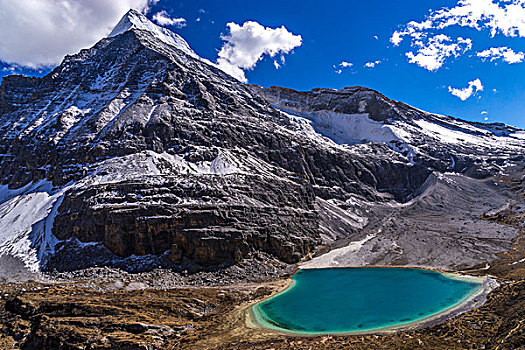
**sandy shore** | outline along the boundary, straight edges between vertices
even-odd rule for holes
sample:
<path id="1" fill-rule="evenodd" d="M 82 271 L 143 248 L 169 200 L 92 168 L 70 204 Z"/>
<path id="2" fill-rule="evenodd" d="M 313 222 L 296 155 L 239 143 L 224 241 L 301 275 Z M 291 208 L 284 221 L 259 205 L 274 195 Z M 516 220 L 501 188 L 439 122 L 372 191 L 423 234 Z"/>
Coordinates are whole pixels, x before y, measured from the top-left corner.
<path id="1" fill-rule="evenodd" d="M 465 275 L 456 273 L 437 271 L 452 279 L 464 280 L 471 282 L 475 281 L 480 284 L 478 288 L 458 302 L 447 308 L 437 313 L 418 319 L 408 322 L 390 326 L 365 330 L 342 332 L 319 332 L 319 333 L 288 330 L 279 327 L 266 320 L 255 307 L 269 299 L 269 298 L 259 301 L 246 309 L 246 325 L 250 328 L 254 328 L 281 334 L 297 336 L 341 335 L 391 334 L 397 332 L 414 330 L 429 327 L 443 322 L 451 318 L 479 307 L 485 303 L 487 295 L 499 285 L 494 279 L 487 277 L 481 277 Z M 290 277 L 290 282 L 287 286 L 270 297 L 271 298 L 285 292 L 294 286 L 294 281 Z"/>

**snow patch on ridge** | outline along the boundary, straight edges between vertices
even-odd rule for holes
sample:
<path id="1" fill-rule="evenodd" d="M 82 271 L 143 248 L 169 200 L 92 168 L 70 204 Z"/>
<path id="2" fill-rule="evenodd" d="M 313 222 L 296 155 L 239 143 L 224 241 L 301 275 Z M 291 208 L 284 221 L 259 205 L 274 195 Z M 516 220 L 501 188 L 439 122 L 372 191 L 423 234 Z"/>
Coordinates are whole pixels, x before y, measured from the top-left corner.
<path id="1" fill-rule="evenodd" d="M 302 264 L 299 268 L 305 269 L 322 268 L 335 267 L 340 266 L 339 260 L 344 257 L 351 255 L 359 251 L 365 244 L 377 235 L 368 235 L 361 240 L 352 242 L 346 246 L 341 248 L 335 249 L 327 253 Z"/>
<path id="2" fill-rule="evenodd" d="M 414 164 L 413 159 L 416 154 L 417 149 L 410 145 L 411 137 L 410 133 L 404 130 L 402 125 L 392 124 L 388 124 L 370 119 L 368 113 L 347 114 L 330 111 L 322 111 L 302 112 L 294 110 L 289 110 L 278 107 L 274 105 L 274 107 L 279 109 L 293 121 L 301 126 L 309 136 L 320 139 L 316 134 L 321 135 L 340 145 L 354 145 L 369 142 L 387 143 L 393 150 L 405 154 L 410 162 Z"/>
<path id="3" fill-rule="evenodd" d="M 417 125 L 421 127 L 421 131 L 427 135 L 438 139 L 442 142 L 456 144 L 462 143 L 466 141 L 472 144 L 483 144 L 479 136 L 472 135 L 459 131 L 453 130 L 425 120 L 421 119 L 414 121 Z"/>
<path id="4" fill-rule="evenodd" d="M 305 136 L 316 139 L 317 142 L 330 142 L 334 145 L 345 146 L 374 142 L 387 144 L 391 149 L 405 156 L 412 165 L 416 164 L 416 156 L 420 153 L 419 144 L 424 146 L 429 138 L 443 144 L 473 147 L 477 149 L 489 149 L 495 146 L 503 150 L 513 151 L 522 148 L 525 137 L 525 132 L 509 130 L 498 132 L 480 127 L 469 123 L 447 117 L 425 113 L 429 118 L 414 119 L 407 121 L 390 119 L 383 122 L 371 119 L 368 113 L 345 114 L 327 110 L 307 111 L 292 107 L 282 107 L 282 103 L 271 103 L 274 108 L 278 109 L 287 116 Z M 456 161 L 451 153 L 451 167 L 454 168 Z M 364 110 L 360 105 L 358 110 Z"/>
<path id="5" fill-rule="evenodd" d="M 525 131 L 521 131 L 523 132 L 518 132 L 510 134 L 509 136 L 515 138 L 522 140 L 525 140 Z"/>
<path id="6" fill-rule="evenodd" d="M 5 198 L 0 203 L 0 256 L 9 255 L 20 259 L 31 272 L 39 271 L 41 261 L 46 254 L 54 251 L 54 247 L 57 241 L 51 231 L 53 223 L 63 196 L 67 188 L 55 191 L 50 182 L 43 180 L 21 190 L 9 190 L 5 185 L 0 191 L 0 198 Z"/>
<path id="7" fill-rule="evenodd" d="M 443 143 L 462 145 L 467 144 L 488 148 L 496 145 L 502 148 L 522 147 L 522 142 L 525 138 L 525 132 L 518 132 L 507 135 L 503 134 L 499 135 L 494 132 L 479 128 L 469 124 L 455 121 L 453 126 L 461 129 L 459 130 L 452 129 L 423 119 L 413 121 L 421 128 L 419 131 L 426 135 L 438 140 Z"/>
<path id="8" fill-rule="evenodd" d="M 156 36 L 160 40 L 181 50 L 187 54 L 195 58 L 199 56 L 194 52 L 186 41 L 180 36 L 165 28 L 158 26 L 153 23 L 145 16 L 141 13 L 135 10 L 130 10 L 120 21 L 108 36 L 110 38 L 116 36 L 132 29 L 144 30 L 149 32 Z"/>
<path id="9" fill-rule="evenodd" d="M 137 178 L 142 179 L 147 176 L 183 175 L 187 174 L 200 175 L 214 175 L 221 176 L 246 172 L 255 165 L 255 161 L 249 157 L 240 158 L 225 150 L 218 155 L 214 160 L 194 163 L 190 162 L 179 156 L 166 153 L 158 153 L 151 151 L 113 158 L 92 164 L 77 164 L 78 171 L 87 171 L 87 176 L 80 180 L 58 189 L 53 188 L 52 183 L 46 180 L 30 184 L 18 189 L 11 189 L 6 185 L 0 185 L 0 256 L 8 255 L 17 258 L 32 272 L 38 271 L 46 261 L 46 256 L 53 253 L 58 240 L 52 233 L 53 223 L 66 192 L 71 189 L 84 188 L 95 185 L 107 184 L 133 180 Z"/>
<path id="10" fill-rule="evenodd" d="M 331 139 L 338 144 L 344 144 L 351 145 L 366 142 L 382 142 L 389 143 L 393 141 L 400 141 L 404 142 L 410 135 L 394 125 L 390 125 L 370 119 L 368 113 L 347 114 L 330 111 L 324 111 L 301 112 L 278 108 L 282 111 L 295 116 L 307 119 L 314 130 L 319 133 Z"/>

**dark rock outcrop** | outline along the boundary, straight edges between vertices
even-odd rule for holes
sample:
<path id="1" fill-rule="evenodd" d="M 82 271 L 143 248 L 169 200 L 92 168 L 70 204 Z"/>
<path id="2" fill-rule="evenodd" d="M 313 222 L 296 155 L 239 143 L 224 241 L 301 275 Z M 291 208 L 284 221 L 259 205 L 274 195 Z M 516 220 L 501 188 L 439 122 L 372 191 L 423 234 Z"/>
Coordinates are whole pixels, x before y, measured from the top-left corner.
<path id="1" fill-rule="evenodd" d="M 271 182 L 261 176 L 245 175 L 211 176 L 195 178 L 189 176 L 184 180 L 166 177 L 153 185 L 143 182 L 125 182 L 94 186 L 84 189 L 74 190 L 67 194 L 60 208 L 60 214 L 55 218 L 54 235 L 62 240 L 75 237 L 84 242 L 102 242 L 113 252 L 121 256 L 159 254 L 170 250 L 170 260 L 180 265 L 185 258 L 203 266 L 237 263 L 258 251 L 263 251 L 287 263 L 295 263 L 319 244 L 318 219 L 313 206 L 315 196 L 311 186 L 275 179 Z M 111 198 L 106 197 L 107 192 L 113 194 Z"/>

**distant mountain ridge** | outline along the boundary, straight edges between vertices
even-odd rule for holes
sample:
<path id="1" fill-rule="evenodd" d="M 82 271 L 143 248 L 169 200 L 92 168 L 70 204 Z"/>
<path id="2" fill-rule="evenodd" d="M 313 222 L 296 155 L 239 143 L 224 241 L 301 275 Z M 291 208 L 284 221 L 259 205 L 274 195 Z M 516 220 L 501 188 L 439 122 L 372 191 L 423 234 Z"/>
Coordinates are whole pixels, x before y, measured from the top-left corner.
<path id="1" fill-rule="evenodd" d="M 361 87 L 351 87 L 340 90 L 328 89 L 317 89 L 307 92 L 299 92 L 278 87 L 264 88 L 252 85 L 252 89 L 262 95 L 275 107 L 283 111 L 308 121 L 316 132 L 320 133 L 338 143 L 351 145 L 363 142 L 383 142 L 393 149 L 408 157 L 411 162 L 419 162 L 442 171 L 450 170 L 457 172 L 483 172 L 478 176 L 486 176 L 485 171 L 498 171 L 496 163 L 515 157 L 519 158 L 525 139 L 525 132 L 517 128 L 499 123 L 488 124 L 474 123 L 450 117 L 428 113 L 399 102 L 391 100 L 374 90 Z M 490 150 L 497 153 L 490 156 Z M 494 156 L 501 159 L 496 162 Z M 472 162 L 479 162 L 476 167 Z"/>

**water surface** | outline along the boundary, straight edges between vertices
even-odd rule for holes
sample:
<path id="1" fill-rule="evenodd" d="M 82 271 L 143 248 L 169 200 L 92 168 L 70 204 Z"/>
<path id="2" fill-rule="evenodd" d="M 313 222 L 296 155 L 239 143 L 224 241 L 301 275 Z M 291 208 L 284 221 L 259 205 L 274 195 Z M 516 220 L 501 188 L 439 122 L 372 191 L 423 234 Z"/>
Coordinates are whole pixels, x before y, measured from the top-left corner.
<path id="1" fill-rule="evenodd" d="M 299 270 L 293 277 L 293 283 L 287 290 L 269 299 L 254 306 L 252 310 L 257 322 L 266 327 L 286 331 L 305 333 L 339 333 L 364 331 L 390 327 L 421 320 L 440 313 L 460 303 L 482 287 L 480 281 L 451 278 L 442 273 L 420 269 L 402 268 L 334 268 L 332 269 L 315 269 Z"/>

